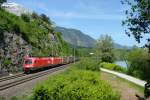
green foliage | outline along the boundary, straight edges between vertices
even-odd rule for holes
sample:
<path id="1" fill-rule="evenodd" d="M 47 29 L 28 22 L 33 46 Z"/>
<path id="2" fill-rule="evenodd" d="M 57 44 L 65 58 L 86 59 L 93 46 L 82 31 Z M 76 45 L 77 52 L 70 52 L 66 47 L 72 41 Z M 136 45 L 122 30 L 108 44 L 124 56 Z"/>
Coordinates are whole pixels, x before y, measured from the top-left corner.
<path id="1" fill-rule="evenodd" d="M 0 38 L 3 38 L 3 32 L 13 32 L 17 34 L 21 34 L 19 35 L 30 44 L 32 45 L 32 51 L 30 51 L 33 56 L 48 56 L 53 54 L 53 56 L 64 55 L 69 55 L 73 52 L 72 51 L 69 47 L 69 45 L 65 42 L 63 40 L 60 33 L 54 33 L 52 28 L 51 23 L 44 22 L 47 20 L 46 19 L 49 20 L 50 22 L 49 18 L 45 17 L 44 15 L 40 16 L 34 12 L 31 16 L 26 14 L 22 14 L 21 17 L 17 16 L 6 11 L 2 9 L 0 9 L 0 20 L 1 18 L 0 25 L 0 32 L 2 32 L 2 35 L 0 35 Z M 55 42 L 54 43 L 51 39 L 50 33 L 56 36 L 54 37 L 58 39 L 58 43 L 57 41 Z M 55 53 L 51 53 L 54 51 L 55 51 Z M 47 18 L 45 19 L 43 18 Z"/>
<path id="2" fill-rule="evenodd" d="M 42 20 L 51 25 L 52 25 L 52 23 L 48 16 L 44 15 L 46 14 L 42 14 L 40 15 Z"/>
<path id="3" fill-rule="evenodd" d="M 18 98 L 16 97 L 12 97 L 11 100 L 18 100 Z"/>
<path id="4" fill-rule="evenodd" d="M 100 58 L 101 61 L 104 62 L 113 62 L 114 60 L 114 58 L 113 47 L 114 49 L 113 45 L 113 41 L 111 37 L 107 35 L 102 35 L 98 40 L 95 47 L 96 55 L 99 59 Z"/>
<path id="5" fill-rule="evenodd" d="M 128 36 L 133 35 L 136 40 L 136 41 L 140 42 L 141 38 L 143 38 L 145 34 L 150 34 L 150 27 L 149 29 L 150 23 L 150 0 L 136 0 L 132 1 L 128 0 L 123 0 L 122 3 L 124 4 L 128 4 L 130 7 L 130 9 L 125 11 L 127 16 L 125 21 L 123 21 L 123 25 L 126 25 L 127 27 L 126 33 Z M 143 79 L 150 80 L 150 62 L 150 57 L 146 50 L 135 50 L 133 51 L 131 51 L 128 56 L 129 60 L 130 64 L 131 63 L 129 68 L 128 69 L 128 74 L 133 75 L 139 77 Z M 149 49 L 149 54 L 150 52 L 150 39 L 149 37 L 145 40 L 147 40 L 147 42 L 145 46 Z"/>
<path id="6" fill-rule="evenodd" d="M 105 62 L 101 62 L 103 63 L 100 63 L 99 67 L 100 65 L 100 67 L 112 70 L 121 72 L 126 73 L 126 68 L 124 68 L 118 65 L 111 63 Z"/>
<path id="7" fill-rule="evenodd" d="M 149 79 L 150 79 L 150 73 L 149 75 L 150 71 L 150 56 L 148 52 L 148 50 L 140 49 L 141 48 L 137 48 L 133 49 L 133 50 L 129 52 L 128 56 L 128 60 L 130 64 L 130 66 L 128 68 L 128 74 L 141 78 L 146 80 Z"/>
<path id="8" fill-rule="evenodd" d="M 126 33 L 128 36 L 133 35 L 135 37 L 136 41 L 140 42 L 141 38 L 144 38 L 142 37 L 146 34 L 150 34 L 150 27 L 149 29 L 150 23 L 150 0 L 132 0 L 134 1 L 126 0 L 122 0 L 122 3 L 125 4 L 129 5 L 130 9 L 126 10 L 126 12 L 125 12 L 127 16 L 125 21 L 123 21 L 123 25 L 126 25 L 127 27 Z M 146 47 L 148 47 L 150 52 L 150 37 L 149 39 L 148 37 Z"/>
<path id="9" fill-rule="evenodd" d="M 80 58 L 80 62 L 75 65 L 77 68 L 87 70 L 96 71 L 100 71 L 99 64 L 99 62 L 98 62 L 94 59 L 93 58 L 83 57 L 84 58 Z"/>
<path id="10" fill-rule="evenodd" d="M 1 20 L 0 25 L 0 29 L 4 31 L 8 31 L 10 32 L 12 31 L 17 32 L 15 31 L 19 32 L 18 31 L 24 36 L 23 39 L 24 37 L 27 41 L 28 42 L 35 45 L 38 44 L 40 44 L 35 42 L 39 41 L 37 39 L 44 36 L 45 34 L 46 36 L 47 31 L 39 26 L 38 25 L 35 21 L 30 23 L 28 23 L 23 20 L 21 20 L 23 19 L 19 17 L 9 13 L 3 10 L 0 10 L 0 18 Z"/>
<path id="11" fill-rule="evenodd" d="M 95 55 L 90 55 L 90 53 L 94 53 L 94 52 L 93 48 L 87 48 L 83 47 L 79 47 L 77 48 L 78 54 L 78 56 L 81 57 L 91 57 Z"/>
<path id="12" fill-rule="evenodd" d="M 118 49 L 116 48 L 112 51 L 114 52 L 115 60 L 118 61 L 127 60 L 126 56 L 127 54 L 130 50 L 128 49 Z"/>
<path id="13" fill-rule="evenodd" d="M 11 64 L 11 60 L 9 59 L 5 59 L 3 62 L 4 66 L 7 66 Z"/>
<path id="14" fill-rule="evenodd" d="M 21 18 L 26 22 L 30 22 L 30 16 L 26 14 L 21 14 Z"/>
<path id="15" fill-rule="evenodd" d="M 4 97 L 0 97 L 0 100 L 6 100 L 6 98 Z"/>
<path id="16" fill-rule="evenodd" d="M 49 80 L 48 80 L 42 84 L 39 85 L 34 89 L 33 94 L 32 100 L 118 100 L 120 99 L 120 95 L 119 95 L 115 92 L 112 89 L 109 85 L 101 80 L 100 81 L 99 75 L 100 77 L 99 73 L 94 72 L 90 71 L 83 70 L 79 70 L 75 68 L 73 68 L 73 69 L 66 72 L 65 73 L 50 77 Z"/>
<path id="17" fill-rule="evenodd" d="M 39 15 L 35 12 L 32 13 L 32 18 L 34 19 L 38 19 L 39 17 Z"/>

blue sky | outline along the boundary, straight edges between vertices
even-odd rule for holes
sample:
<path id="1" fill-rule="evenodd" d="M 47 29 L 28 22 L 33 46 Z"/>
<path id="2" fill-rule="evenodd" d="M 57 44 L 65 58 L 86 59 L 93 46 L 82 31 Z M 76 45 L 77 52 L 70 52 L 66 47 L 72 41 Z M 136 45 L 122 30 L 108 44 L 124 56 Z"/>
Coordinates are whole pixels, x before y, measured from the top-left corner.
<path id="1" fill-rule="evenodd" d="M 133 37 L 131 37 L 129 38 L 124 32 L 124 27 L 122 27 L 121 23 L 122 21 L 125 17 L 124 10 L 129 7 L 125 6 L 127 5 L 122 5 L 120 2 L 120 0 L 89 0 L 7 0 L 10 2 L 14 2 L 18 3 L 22 5 L 26 8 L 31 9 L 31 10 L 40 13 L 38 14 L 44 13 L 50 17 L 56 24 L 57 25 L 69 28 L 73 28 L 78 29 L 96 39 L 98 39 L 99 38 L 101 34 L 107 34 L 112 36 L 113 40 L 117 43 L 124 45 L 130 46 L 137 45 L 141 46 L 142 44 L 146 42 L 144 41 L 143 40 L 141 44 L 137 44 L 137 43 Z"/>

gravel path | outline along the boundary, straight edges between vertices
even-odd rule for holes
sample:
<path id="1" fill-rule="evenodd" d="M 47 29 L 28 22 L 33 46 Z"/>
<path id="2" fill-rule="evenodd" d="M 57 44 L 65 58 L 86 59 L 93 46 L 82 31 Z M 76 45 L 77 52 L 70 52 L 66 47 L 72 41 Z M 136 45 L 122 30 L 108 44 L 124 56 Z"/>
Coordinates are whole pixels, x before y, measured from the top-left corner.
<path id="1" fill-rule="evenodd" d="M 126 81 L 122 79 L 122 80 L 118 77 L 115 75 L 109 73 L 103 72 L 101 72 L 101 79 L 104 80 L 109 84 L 110 84 L 113 89 L 114 90 L 118 91 L 121 95 L 121 96 L 120 100 L 137 100 L 136 96 L 134 95 L 137 94 L 143 96 L 143 94 L 138 90 L 137 89 L 137 88 L 130 86 L 132 85 L 127 82 L 124 82 Z"/>
<path id="2" fill-rule="evenodd" d="M 44 81 L 45 80 L 47 80 L 49 76 L 54 74 L 59 73 L 67 69 L 68 67 L 69 66 L 65 67 L 64 68 L 64 69 L 54 72 L 48 75 L 43 76 L 38 78 L 24 83 L 13 87 L 2 91 L 0 91 L 0 97 L 6 97 L 4 98 L 9 99 L 15 96 L 16 96 L 16 97 L 25 95 L 26 96 L 30 95 L 32 91 L 34 86 Z"/>
<path id="3" fill-rule="evenodd" d="M 144 87 L 144 86 L 146 82 L 142 80 L 136 78 L 125 74 L 113 71 L 107 69 L 101 68 L 101 71 L 113 74 L 124 79 L 125 79 L 138 85 Z"/>

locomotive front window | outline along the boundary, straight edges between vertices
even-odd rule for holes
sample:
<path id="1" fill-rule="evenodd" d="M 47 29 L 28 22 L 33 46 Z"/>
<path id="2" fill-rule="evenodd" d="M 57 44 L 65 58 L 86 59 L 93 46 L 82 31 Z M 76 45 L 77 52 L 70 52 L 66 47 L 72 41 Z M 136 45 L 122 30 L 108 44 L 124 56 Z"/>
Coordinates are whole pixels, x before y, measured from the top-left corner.
<path id="1" fill-rule="evenodd" d="M 25 64 L 32 64 L 32 60 L 27 60 L 26 59 Z"/>

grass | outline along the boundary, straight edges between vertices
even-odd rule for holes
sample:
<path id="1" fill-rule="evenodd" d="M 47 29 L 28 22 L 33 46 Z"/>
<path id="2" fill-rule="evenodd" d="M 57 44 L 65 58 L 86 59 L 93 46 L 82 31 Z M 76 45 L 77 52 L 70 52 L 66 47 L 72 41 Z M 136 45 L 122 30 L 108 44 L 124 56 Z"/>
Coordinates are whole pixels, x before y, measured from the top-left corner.
<path id="1" fill-rule="evenodd" d="M 113 63 L 103 62 L 99 64 L 100 67 L 105 68 L 111 70 L 118 71 L 119 72 L 126 73 L 127 69 L 122 67 L 122 66 L 117 65 Z"/>
<path id="2" fill-rule="evenodd" d="M 36 86 L 33 92 L 33 95 L 31 100 L 41 100 L 45 99 L 52 100 L 79 100 L 77 99 L 84 100 L 119 100 L 120 96 L 119 93 L 116 92 L 112 90 L 111 86 L 109 85 L 105 82 L 101 80 L 100 80 L 99 76 L 100 78 L 99 72 L 96 72 L 88 70 L 82 70 L 74 67 L 69 70 L 65 72 L 49 78 L 50 79 L 41 84 Z"/>
<path id="3" fill-rule="evenodd" d="M 138 85 L 129 81 L 119 77 L 118 78 L 117 76 L 118 80 L 125 82 L 127 85 L 128 83 L 128 86 L 135 89 L 142 94 L 144 93 L 144 87 Z"/>
<path id="4" fill-rule="evenodd" d="M 116 80 L 114 81 L 123 82 L 125 84 L 127 84 L 127 86 L 137 91 L 138 93 L 143 94 L 144 92 L 144 87 L 138 85 L 127 80 L 112 74 L 111 73 L 107 73 L 108 74 L 109 74 L 109 78 L 111 78 L 115 77 Z M 100 72 L 102 73 L 106 73 L 106 72 Z"/>
<path id="5" fill-rule="evenodd" d="M 120 93 L 116 91 L 114 91 L 110 85 L 106 82 L 102 80 L 101 80 L 100 76 L 100 72 L 99 72 L 97 67 L 95 67 L 95 65 L 94 61 L 93 61 L 89 63 L 89 61 L 86 57 L 86 61 L 84 60 L 82 60 L 78 63 L 71 65 L 69 69 L 64 72 L 49 77 L 49 79 L 41 83 L 34 87 L 34 89 L 31 95 L 31 96 L 14 97 L 10 100 L 21 100 L 19 99 L 28 100 L 120 100 Z M 85 62 L 87 61 L 88 63 Z M 83 65 L 83 69 L 82 67 Z"/>
<path id="6" fill-rule="evenodd" d="M 110 85 L 106 82 L 102 80 L 101 81 L 100 74 L 98 64 L 88 58 L 82 58 L 79 62 L 71 66 L 71 68 L 64 72 L 60 74 L 54 75 L 56 76 L 51 77 L 46 81 L 41 84 L 38 85 L 34 88 L 32 98 L 31 96 L 31 100 L 48 100 L 90 100 L 119 100 L 120 98 L 120 94 L 112 89 Z"/>

